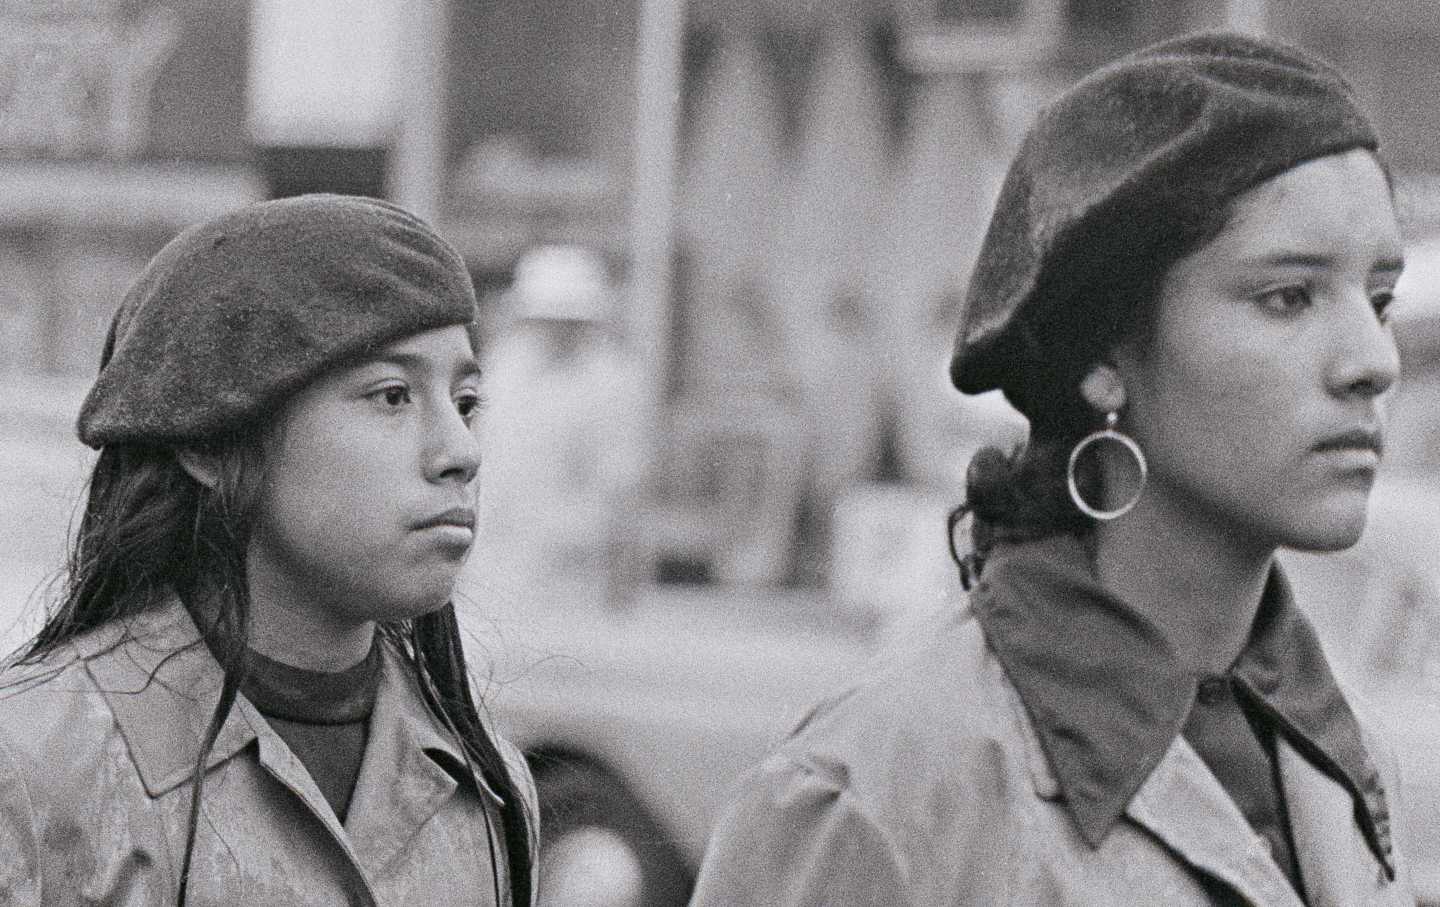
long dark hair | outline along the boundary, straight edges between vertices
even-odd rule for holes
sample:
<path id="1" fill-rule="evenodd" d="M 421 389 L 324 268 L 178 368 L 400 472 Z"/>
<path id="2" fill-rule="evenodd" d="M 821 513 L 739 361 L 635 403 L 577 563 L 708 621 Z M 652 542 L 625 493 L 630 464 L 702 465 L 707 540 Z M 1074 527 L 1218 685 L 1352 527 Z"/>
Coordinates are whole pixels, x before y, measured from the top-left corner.
<path id="1" fill-rule="evenodd" d="M 91 474 L 85 506 L 70 546 L 66 576 L 58 606 L 22 653 L 21 662 L 35 663 L 90 629 L 161 607 L 178 594 L 220 665 L 225 679 L 196 759 L 177 903 L 184 905 L 204 786 L 206 760 L 229 714 L 245 676 L 250 624 L 246 556 L 264 475 L 262 431 L 258 424 L 242 427 L 200 450 L 217 469 L 214 485 L 198 482 L 179 463 L 174 449 L 158 445 L 120 444 L 103 448 Z M 533 887 L 529 829 L 534 821 L 493 739 L 485 729 L 470 684 L 454 607 L 450 604 L 417 619 L 384 623 L 378 631 L 413 668 L 429 708 L 458 736 L 467 758 L 504 800 L 501 814 L 512 901 L 518 907 L 528 907 Z"/>

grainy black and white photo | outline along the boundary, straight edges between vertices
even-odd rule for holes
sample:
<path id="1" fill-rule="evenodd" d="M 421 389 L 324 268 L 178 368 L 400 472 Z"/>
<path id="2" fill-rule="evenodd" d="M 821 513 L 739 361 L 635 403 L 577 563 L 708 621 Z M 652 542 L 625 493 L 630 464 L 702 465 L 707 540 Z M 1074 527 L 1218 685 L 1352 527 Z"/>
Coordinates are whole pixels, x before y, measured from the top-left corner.
<path id="1" fill-rule="evenodd" d="M 1407 0 L 0 0 L 0 688 L 0 904 L 591 907 L 799 907 L 1440 905 L 1440 4 Z"/>

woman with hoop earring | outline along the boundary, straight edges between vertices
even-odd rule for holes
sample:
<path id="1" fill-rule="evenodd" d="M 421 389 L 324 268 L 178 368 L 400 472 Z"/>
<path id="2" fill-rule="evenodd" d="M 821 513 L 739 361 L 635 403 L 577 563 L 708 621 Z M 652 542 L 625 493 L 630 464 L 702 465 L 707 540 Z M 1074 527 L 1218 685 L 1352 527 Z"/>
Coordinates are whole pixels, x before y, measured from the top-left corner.
<path id="1" fill-rule="evenodd" d="M 950 374 L 963 393 L 998 390 L 1031 421 L 1030 440 L 1020 451 L 982 450 L 970 464 L 962 516 L 972 518 L 970 550 L 960 558 L 969 598 L 814 710 L 778 751 L 748 776 L 714 834 L 698 883 L 695 904 L 844 905 L 1074 904 L 1287 905 L 1414 904 L 1406 858 L 1392 838 L 1398 794 L 1391 756 L 1338 682 L 1273 557 L 1278 547 L 1339 550 L 1358 541 L 1381 451 L 1384 401 L 1398 374 L 1398 355 L 1386 320 L 1403 255 L 1388 178 L 1373 127 L 1343 77 L 1327 64 L 1282 43 L 1207 32 L 1143 49 L 1083 79 L 1042 112 L 1010 168 L 971 282 Z"/>

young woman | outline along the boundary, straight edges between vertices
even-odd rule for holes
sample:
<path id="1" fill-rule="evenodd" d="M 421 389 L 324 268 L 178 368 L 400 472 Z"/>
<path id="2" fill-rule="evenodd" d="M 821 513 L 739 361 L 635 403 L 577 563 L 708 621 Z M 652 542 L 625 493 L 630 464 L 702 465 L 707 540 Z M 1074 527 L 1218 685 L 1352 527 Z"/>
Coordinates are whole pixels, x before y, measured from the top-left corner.
<path id="1" fill-rule="evenodd" d="M 450 596 L 473 537 L 478 443 L 471 426 L 478 406 L 474 293 L 463 260 L 422 222 L 388 203 L 360 198 L 310 196 L 255 205 L 183 232 L 153 259 L 114 317 L 97 380 L 78 417 L 80 440 L 99 450 L 59 607 L 0 681 L 0 897 L 5 904 L 530 904 L 536 811 L 530 777 L 518 753 L 485 729 L 471 690 Z"/>
<path id="2" fill-rule="evenodd" d="M 1405 859 L 1390 839 L 1396 791 L 1390 759 L 1339 689 L 1272 556 L 1279 546 L 1334 551 L 1358 540 L 1382 445 L 1383 403 L 1399 367 L 1386 319 L 1403 252 L 1374 129 L 1335 70 L 1290 47 L 1218 32 L 1185 37 L 1140 51 L 1082 80 L 1042 113 L 1012 164 L 970 286 L 951 376 L 966 393 L 999 388 L 1032 422 L 1029 443 L 1019 452 L 982 451 L 970 465 L 967 499 L 974 548 L 964 559 L 970 601 L 814 713 L 747 782 L 715 833 L 694 903 L 791 905 L 1128 904 L 1352 905 L 1413 903 Z"/>

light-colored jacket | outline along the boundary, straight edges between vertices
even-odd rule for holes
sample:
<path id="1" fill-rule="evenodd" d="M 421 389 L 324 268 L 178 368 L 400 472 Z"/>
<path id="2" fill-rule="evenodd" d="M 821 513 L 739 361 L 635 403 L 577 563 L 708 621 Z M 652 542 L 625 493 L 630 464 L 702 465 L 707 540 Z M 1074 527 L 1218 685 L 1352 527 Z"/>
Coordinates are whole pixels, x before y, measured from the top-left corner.
<path id="1" fill-rule="evenodd" d="M 0 678 L 0 905 L 174 905 L 190 806 L 193 766 L 220 688 L 221 672 L 179 603 L 131 621 L 130 626 L 108 625 L 76 640 L 73 653 L 56 653 L 37 667 L 11 668 Z M 341 825 L 305 768 L 252 705 L 240 696 L 210 753 L 188 892 L 191 905 L 493 905 L 495 884 L 486 822 L 493 830 L 502 899 L 509 900 L 498 799 L 483 783 L 462 782 L 464 761 L 458 744 L 428 712 L 410 671 L 387 647 L 363 761 L 345 824 Z M 513 775 L 535 812 L 533 785 L 518 753 L 502 744 Z"/>
<path id="2" fill-rule="evenodd" d="M 778 752 L 749 775 L 712 837 L 692 906 L 843 907 L 850 905 L 1104 905 L 1216 905 L 1242 903 L 1272 907 L 1303 907 L 1286 877 L 1221 785 L 1185 739 L 1178 735 L 1100 846 L 1092 848 L 1079 834 L 1024 706 L 970 613 L 957 612 L 849 690 L 820 705 Z M 1279 771 L 1310 907 L 1414 904 L 1404 853 L 1394 853 L 1399 876 L 1391 882 L 1356 824 L 1352 796 L 1281 739 L 1277 739 Z M 1399 790 L 1391 754 L 1368 732 L 1365 743 L 1377 764 L 1393 807 Z"/>

